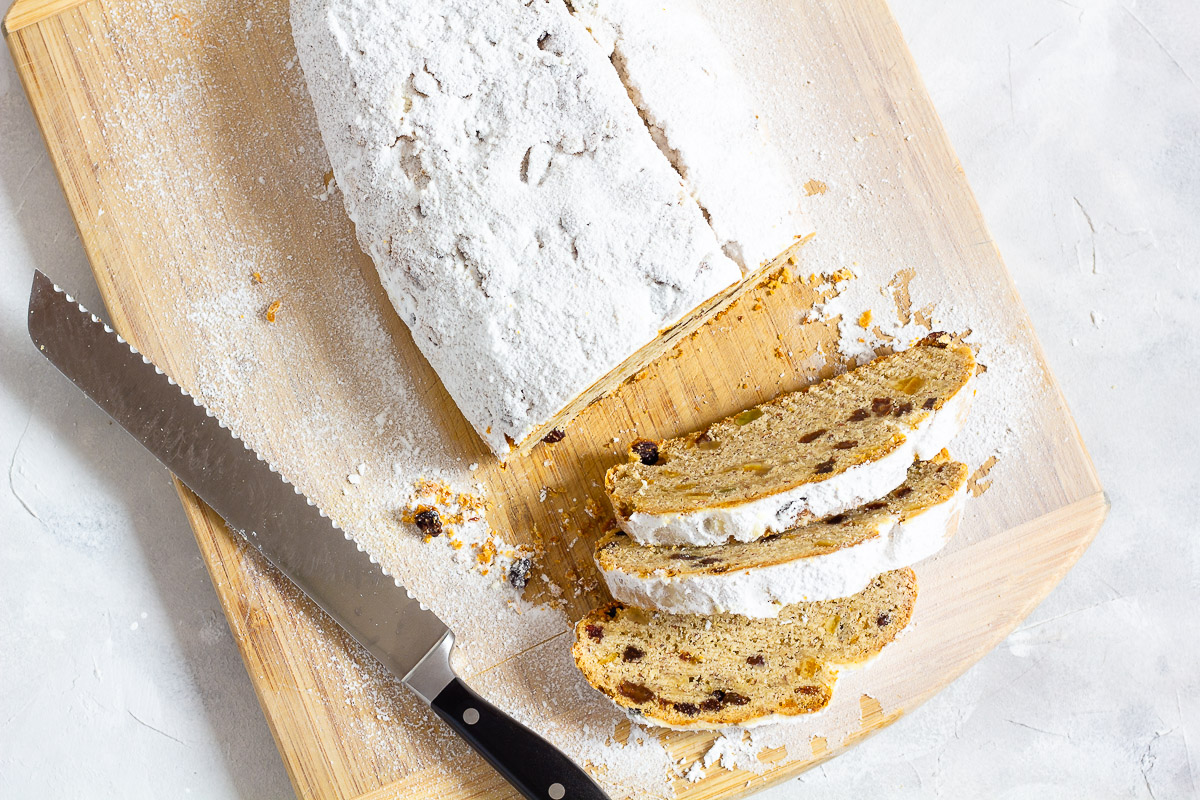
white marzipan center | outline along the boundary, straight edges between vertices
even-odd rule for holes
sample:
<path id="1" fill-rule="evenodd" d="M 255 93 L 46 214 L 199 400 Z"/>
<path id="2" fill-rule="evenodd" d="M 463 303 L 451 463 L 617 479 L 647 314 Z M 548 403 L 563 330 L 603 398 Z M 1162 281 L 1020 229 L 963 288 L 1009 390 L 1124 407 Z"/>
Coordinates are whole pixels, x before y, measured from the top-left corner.
<path id="1" fill-rule="evenodd" d="M 637 575 L 615 570 L 601 572 L 614 598 L 627 604 L 679 614 L 735 613 L 750 617 L 774 618 L 785 605 L 846 597 L 861 591 L 879 574 L 911 565 L 939 551 L 948 539 L 965 500 L 965 484 L 954 496 L 902 522 L 892 518 L 885 519 L 877 536 L 852 546 L 826 554 L 763 567 L 716 575 Z"/>

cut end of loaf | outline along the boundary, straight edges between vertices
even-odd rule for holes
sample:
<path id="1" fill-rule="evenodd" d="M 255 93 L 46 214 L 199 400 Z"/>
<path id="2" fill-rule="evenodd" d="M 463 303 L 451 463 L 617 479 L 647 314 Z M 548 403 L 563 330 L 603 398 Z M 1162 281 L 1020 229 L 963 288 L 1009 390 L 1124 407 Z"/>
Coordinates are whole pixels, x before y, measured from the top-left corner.
<path id="1" fill-rule="evenodd" d="M 622 363 L 597 381 L 556 414 L 516 443 L 507 437 L 509 450 L 497 455 L 503 460 L 530 453 L 553 431 L 565 431 L 572 420 L 590 405 L 614 391 L 624 383 L 635 379 L 641 371 L 693 333 L 710 320 L 719 315 L 749 291 L 756 288 L 771 276 L 786 269 L 789 261 L 803 244 L 810 240 L 811 236 L 800 239 L 781 254 L 724 291 L 699 306 L 674 325 L 660 332 L 659 336 L 646 344 Z"/>

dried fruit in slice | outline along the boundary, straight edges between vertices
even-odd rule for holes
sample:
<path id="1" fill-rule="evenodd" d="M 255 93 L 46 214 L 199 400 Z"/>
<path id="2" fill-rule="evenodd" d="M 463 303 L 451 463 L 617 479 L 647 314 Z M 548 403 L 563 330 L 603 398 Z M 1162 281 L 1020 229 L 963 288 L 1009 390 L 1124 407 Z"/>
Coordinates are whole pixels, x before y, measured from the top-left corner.
<path id="1" fill-rule="evenodd" d="M 589 683 L 644 722 L 671 727 L 707 729 L 751 724 L 774 716 L 793 716 L 821 710 L 831 698 L 838 665 L 858 663 L 875 656 L 910 620 L 917 590 L 915 575 L 907 569 L 881 575 L 863 591 L 849 598 L 791 606 L 777 619 L 749 619 L 733 615 L 716 616 L 655 614 L 616 603 L 591 613 L 577 624 L 573 657 Z M 591 635 L 591 627 L 604 624 L 603 639 Z M 828 619 L 838 620 L 832 631 L 825 624 Z M 636 659 L 623 657 L 632 652 L 640 654 Z M 877 623 L 886 614 L 889 625 Z"/>

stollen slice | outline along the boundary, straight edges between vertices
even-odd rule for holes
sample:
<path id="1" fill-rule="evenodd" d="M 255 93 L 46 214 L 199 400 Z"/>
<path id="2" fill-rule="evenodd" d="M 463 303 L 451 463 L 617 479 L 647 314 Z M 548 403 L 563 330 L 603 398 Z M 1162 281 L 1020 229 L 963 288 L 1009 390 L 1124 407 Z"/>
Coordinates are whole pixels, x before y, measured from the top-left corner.
<path id="1" fill-rule="evenodd" d="M 910 568 L 879 575 L 865 590 L 849 598 L 788 606 L 774 619 L 750 619 L 736 615 L 671 615 L 615 603 L 592 612 L 577 624 L 573 656 L 585 679 L 639 722 L 680 729 L 716 729 L 728 727 L 750 727 L 819 711 L 829 703 L 837 677 L 837 666 L 862 663 L 880 652 L 910 621 L 917 593 L 916 577 Z"/>
<path id="2" fill-rule="evenodd" d="M 849 596 L 863 589 L 879 573 L 910 566 L 940 550 L 956 530 L 966 494 L 968 467 L 952 460 L 943 452 L 932 460 L 913 463 L 903 484 L 885 497 L 851 511 L 754 541 L 712 546 L 640 546 L 618 529 L 607 534 L 598 541 L 594 558 L 614 599 L 635 606 L 679 614 L 734 613 L 752 617 L 773 617 L 790 604 Z"/>
<path id="3" fill-rule="evenodd" d="M 702 430 L 658 443 L 640 439 L 630 447 L 630 461 L 609 469 L 605 485 L 620 527 L 640 545 L 710 545 L 753 540 L 853 508 L 883 496 L 902 483 L 914 458 L 930 459 L 947 445 L 964 423 L 974 395 L 976 363 L 971 350 L 946 333 L 932 334 L 909 349 L 876 359 L 849 372 L 780 397 L 717 422 Z"/>

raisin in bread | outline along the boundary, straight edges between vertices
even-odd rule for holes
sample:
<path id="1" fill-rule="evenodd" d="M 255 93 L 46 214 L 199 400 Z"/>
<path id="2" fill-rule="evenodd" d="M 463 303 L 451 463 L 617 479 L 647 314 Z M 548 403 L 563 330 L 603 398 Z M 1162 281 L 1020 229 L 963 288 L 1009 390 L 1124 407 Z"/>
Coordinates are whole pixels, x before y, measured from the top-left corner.
<path id="1" fill-rule="evenodd" d="M 971 350 L 946 334 L 933 334 L 905 351 L 878 358 L 847 373 L 788 394 L 710 425 L 707 429 L 659 443 L 640 440 L 630 448 L 630 462 L 613 467 L 606 475 L 606 488 L 621 528 L 640 544 L 717 545 L 730 540 L 749 541 L 827 516 L 840 513 L 881 497 L 902 483 L 914 458 L 931 458 L 945 447 L 963 425 L 974 395 L 975 361 Z"/>
<path id="2" fill-rule="evenodd" d="M 903 484 L 888 495 L 852 511 L 754 541 L 712 546 L 639 546 L 618 529 L 605 535 L 598 541 L 594 558 L 614 599 L 627 604 L 679 614 L 734 613 L 752 617 L 774 617 L 788 604 L 842 597 L 856 593 L 882 572 L 909 566 L 939 551 L 954 533 L 965 500 L 968 470 L 964 464 L 950 461 L 944 452 L 933 460 L 915 462 Z"/>
<path id="3" fill-rule="evenodd" d="M 909 568 L 879 575 L 867 588 L 852 597 L 788 606 L 774 619 L 750 619 L 735 615 L 677 615 L 648 611 L 616 603 L 590 613 L 577 624 L 573 655 L 586 680 L 641 722 L 681 729 L 710 729 L 761 724 L 822 710 L 831 699 L 838 665 L 862 663 L 878 653 L 909 623 L 917 594 L 916 576 Z"/>
<path id="4" fill-rule="evenodd" d="M 742 272 L 724 253 L 699 206 L 648 132 L 611 62 L 563 2 L 512 0 L 291 0 L 292 31 L 334 175 L 361 245 L 372 258 L 388 296 L 418 346 L 468 421 L 497 454 L 528 449 L 606 390 L 616 385 L 728 302 Z"/>

